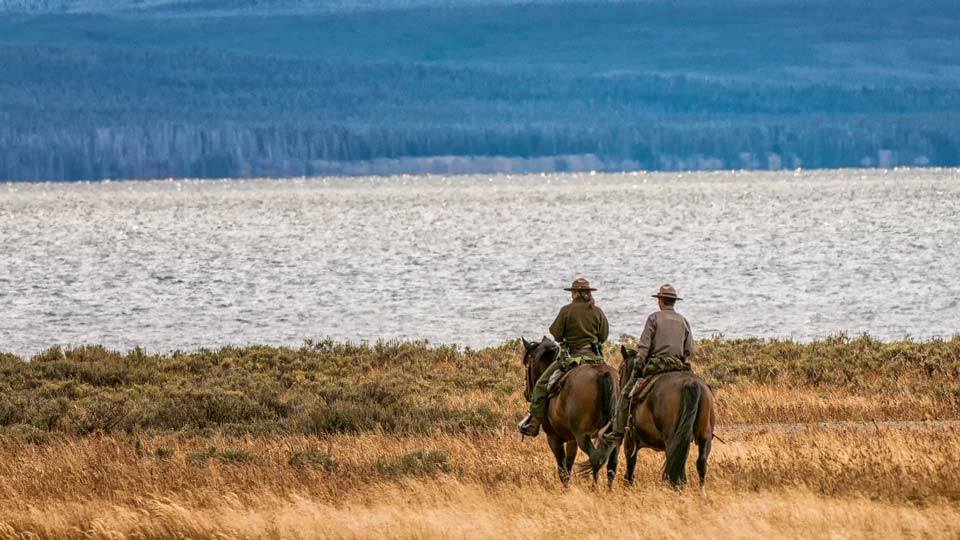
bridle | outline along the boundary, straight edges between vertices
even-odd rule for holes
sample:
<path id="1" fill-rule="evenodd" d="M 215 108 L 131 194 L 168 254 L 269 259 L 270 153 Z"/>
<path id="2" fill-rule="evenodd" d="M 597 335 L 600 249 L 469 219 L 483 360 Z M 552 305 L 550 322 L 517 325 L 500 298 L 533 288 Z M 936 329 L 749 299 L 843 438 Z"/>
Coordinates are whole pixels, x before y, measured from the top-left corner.
<path id="1" fill-rule="evenodd" d="M 537 351 L 543 347 L 543 343 L 540 343 L 535 346 L 525 351 L 524 357 L 526 385 L 524 392 L 525 399 L 529 401 L 535 382 L 533 375 L 534 366 L 538 363 L 538 359 L 533 357 Z M 561 348 L 557 347 L 554 354 L 555 358 L 559 357 L 560 349 Z"/>
<path id="2" fill-rule="evenodd" d="M 634 362 L 638 361 L 638 355 L 633 351 L 631 351 L 631 355 L 623 357 L 623 362 L 620 367 L 620 383 L 621 385 L 625 384 L 628 380 L 632 371 Z"/>
<path id="3" fill-rule="evenodd" d="M 524 397 L 528 402 L 531 398 L 532 390 L 532 372 L 534 360 L 529 357 L 539 348 L 539 345 L 526 350 L 524 356 L 523 360 L 525 368 L 525 382 Z"/>

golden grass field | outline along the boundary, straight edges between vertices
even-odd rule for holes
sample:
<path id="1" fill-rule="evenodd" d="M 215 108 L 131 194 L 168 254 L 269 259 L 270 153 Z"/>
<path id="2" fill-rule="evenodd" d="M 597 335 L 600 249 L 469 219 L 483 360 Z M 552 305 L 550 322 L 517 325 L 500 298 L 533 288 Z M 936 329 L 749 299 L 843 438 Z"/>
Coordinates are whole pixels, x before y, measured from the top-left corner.
<path id="1" fill-rule="evenodd" d="M 601 538 L 615 529 L 619 538 L 746 538 L 771 537 L 818 538 L 960 538 L 960 467 L 957 462 L 960 425 L 922 423 L 914 425 L 774 428 L 760 427 L 720 429 L 727 444 L 715 444 L 705 497 L 694 488 L 678 494 L 659 483 L 660 454 L 641 452 L 637 485 L 594 489 L 588 479 L 577 478 L 569 490 L 561 489 L 543 439 L 521 441 L 510 430 L 484 435 L 395 436 L 381 433 L 333 436 L 327 439 L 303 436 L 236 439 L 156 437 L 142 441 L 112 436 L 62 440 L 39 447 L 27 443 L 6 441 L 0 451 L 0 538 L 547 538 L 566 537 Z"/>
<path id="2" fill-rule="evenodd" d="M 720 420 L 717 433 L 726 443 L 714 443 L 705 496 L 692 486 L 679 494 L 659 482 L 663 455 L 641 450 L 636 485 L 593 488 L 588 478 L 575 478 L 570 489 L 561 488 L 545 438 L 521 440 L 512 427 L 524 411 L 514 345 L 471 353 L 443 353 L 431 367 L 409 360 L 440 354 L 431 349 L 389 349 L 383 361 L 367 361 L 361 351 L 346 350 L 365 367 L 344 377 L 345 386 L 388 380 L 416 389 L 423 378 L 446 376 L 442 391 L 424 388 L 401 403 L 411 416 L 435 414 L 446 422 L 432 430 L 420 422 L 364 424 L 350 392 L 311 406 L 339 407 L 335 422 L 307 423 L 295 406 L 273 420 L 255 408 L 240 410 L 257 429 L 238 430 L 243 420 L 212 408 L 206 424 L 162 429 L 147 402 L 125 401 L 140 416 L 87 431 L 76 429 L 98 412 L 90 396 L 138 396 L 147 384 L 163 386 L 174 370 L 158 358 L 158 374 L 124 382 L 90 355 L 4 363 L 5 399 L 28 410 L 0 409 L 0 538 L 632 538 L 960 538 L 960 426 L 956 396 L 959 339 L 937 344 L 887 344 L 849 340 L 824 349 L 815 343 L 791 358 L 782 344 L 761 344 L 750 366 L 777 366 L 777 354 L 785 354 L 775 376 L 763 376 L 719 356 L 701 356 L 698 368 L 716 387 Z M 62 381 L 71 377 L 91 387 L 74 389 L 56 422 L 51 422 L 43 388 L 63 399 Z M 496 366 L 491 373 L 465 362 L 479 359 Z M 265 353 L 259 349 L 256 373 L 263 373 Z M 463 413 L 483 409 L 482 422 Z M 890 372 L 888 354 L 902 363 Z M 195 376 L 200 363 L 184 362 Z M 403 376 L 390 370 L 403 364 Z M 366 391 L 387 392 L 375 384 Z M 697 478 L 690 459 L 688 475 Z"/>

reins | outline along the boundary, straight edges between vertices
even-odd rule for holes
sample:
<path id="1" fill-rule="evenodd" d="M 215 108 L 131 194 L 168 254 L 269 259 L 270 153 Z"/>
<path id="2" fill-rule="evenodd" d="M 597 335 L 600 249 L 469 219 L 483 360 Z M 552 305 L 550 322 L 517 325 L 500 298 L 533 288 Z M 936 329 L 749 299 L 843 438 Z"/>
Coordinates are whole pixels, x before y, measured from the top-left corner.
<path id="1" fill-rule="evenodd" d="M 532 354 L 532 350 L 528 351 L 525 351 L 525 361 L 526 371 L 525 375 L 526 391 L 527 398 L 529 399 L 532 394 L 533 386 L 531 382 L 532 380 L 532 365 L 535 359 L 531 358 L 527 358 Z"/>
<path id="2" fill-rule="evenodd" d="M 534 385 L 536 380 L 533 376 L 534 365 L 538 362 L 539 358 L 530 358 L 529 362 L 526 362 L 526 388 L 528 396 L 532 394 Z M 560 357 L 561 350 L 558 346 L 554 354 L 554 358 L 551 361 L 556 361 Z M 539 345 L 531 351 L 525 351 L 525 358 L 532 355 L 532 353 L 541 346 Z"/>

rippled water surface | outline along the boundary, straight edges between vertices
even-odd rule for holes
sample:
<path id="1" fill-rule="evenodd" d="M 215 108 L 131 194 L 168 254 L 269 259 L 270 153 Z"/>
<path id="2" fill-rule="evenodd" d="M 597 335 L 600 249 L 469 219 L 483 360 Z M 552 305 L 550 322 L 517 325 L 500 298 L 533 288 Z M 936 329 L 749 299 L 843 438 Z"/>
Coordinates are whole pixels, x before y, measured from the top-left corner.
<path id="1" fill-rule="evenodd" d="M 901 170 L 752 173 L 715 173 L 214 181 L 113 182 L 86 184 L 0 184 L 0 349 L 28 356 L 54 344 L 102 343 L 121 349 L 140 344 L 153 351 L 248 343 L 300 344 L 306 338 L 361 340 L 408 338 L 482 346 L 522 335 L 539 337 L 568 296 L 562 289 L 576 276 L 587 276 L 600 289 L 596 297 L 610 319 L 613 333 L 639 333 L 646 316 L 655 306 L 649 295 L 662 282 L 675 283 L 684 299 L 681 306 L 699 337 L 712 335 L 808 338 L 838 333 L 868 332 L 882 338 L 950 336 L 960 330 L 960 170 Z"/>

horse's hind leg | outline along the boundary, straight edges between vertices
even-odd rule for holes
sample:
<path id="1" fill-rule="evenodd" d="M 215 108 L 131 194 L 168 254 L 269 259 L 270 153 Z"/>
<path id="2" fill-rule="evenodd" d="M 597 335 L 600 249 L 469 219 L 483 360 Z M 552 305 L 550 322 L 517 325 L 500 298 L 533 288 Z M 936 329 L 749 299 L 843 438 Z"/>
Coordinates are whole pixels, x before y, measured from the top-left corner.
<path id="1" fill-rule="evenodd" d="M 566 466 L 565 445 L 561 439 L 553 435 L 547 435 L 548 443 L 555 457 L 557 464 L 558 476 L 564 487 L 569 486 L 570 474 L 569 470 Z"/>
<path id="2" fill-rule="evenodd" d="M 587 454 L 589 461 L 589 469 L 592 476 L 594 489 L 596 488 L 599 471 L 602 465 L 602 459 L 598 457 L 596 450 L 590 438 L 584 434 L 578 434 L 576 437 L 578 446 Z"/>
<path id="3" fill-rule="evenodd" d="M 608 489 L 612 489 L 618 466 L 620 450 L 620 445 L 618 444 L 613 450 L 607 462 L 607 477 Z"/>
<path id="4" fill-rule="evenodd" d="M 712 433 L 706 440 L 698 441 L 698 458 L 696 462 L 696 466 L 699 477 L 701 493 L 705 493 L 705 482 L 707 471 L 707 462 L 712 446 Z"/>
<path id="5" fill-rule="evenodd" d="M 565 455 L 566 453 L 564 464 L 569 479 L 574 464 L 576 459 L 578 448 L 576 441 L 570 441 L 565 444 Z"/>

